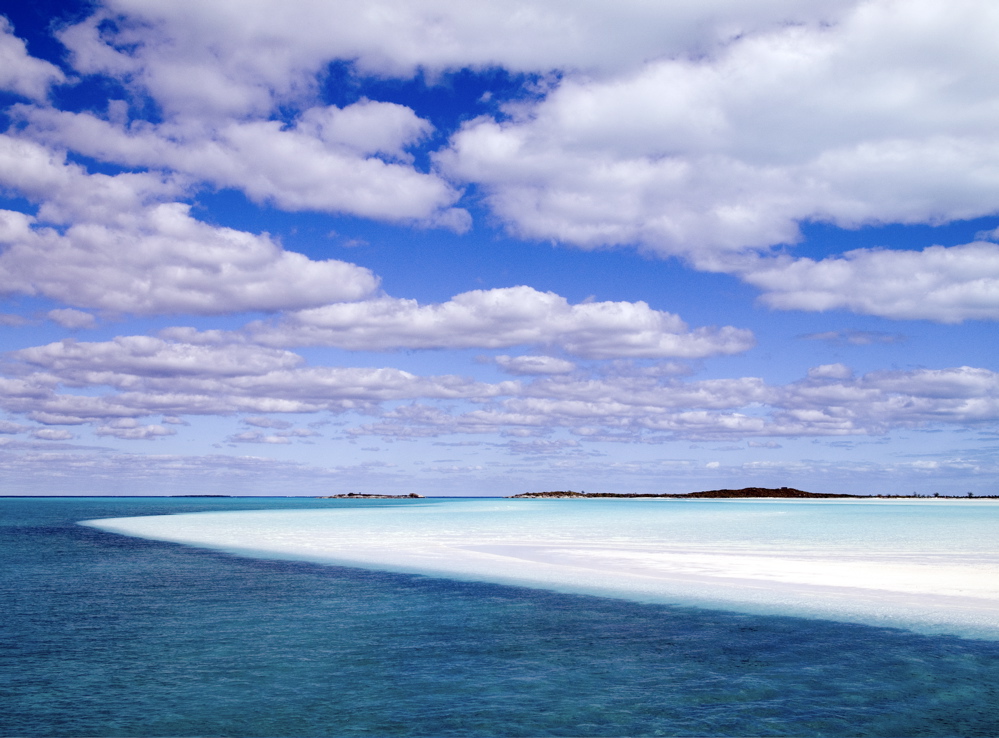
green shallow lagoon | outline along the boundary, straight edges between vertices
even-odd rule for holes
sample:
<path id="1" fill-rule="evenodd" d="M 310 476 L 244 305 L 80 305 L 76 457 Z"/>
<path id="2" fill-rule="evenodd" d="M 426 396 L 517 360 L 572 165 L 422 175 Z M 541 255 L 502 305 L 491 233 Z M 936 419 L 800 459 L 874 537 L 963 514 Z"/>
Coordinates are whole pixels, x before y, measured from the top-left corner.
<path id="1" fill-rule="evenodd" d="M 0 735 L 75 736 L 623 736 L 627 735 L 724 736 L 993 736 L 999 734 L 999 643 L 792 617 L 751 615 L 630 602 L 515 587 L 287 561 L 258 560 L 107 533 L 75 524 L 79 520 L 215 510 L 324 509 L 328 501 L 283 499 L 104 499 L 0 499 L 3 616 L 0 622 Z"/>

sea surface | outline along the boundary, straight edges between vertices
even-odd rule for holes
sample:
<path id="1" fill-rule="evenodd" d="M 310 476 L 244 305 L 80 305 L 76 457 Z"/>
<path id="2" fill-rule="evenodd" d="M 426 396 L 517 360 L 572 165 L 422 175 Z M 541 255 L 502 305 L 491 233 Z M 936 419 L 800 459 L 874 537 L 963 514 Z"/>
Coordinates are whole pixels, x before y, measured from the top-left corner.
<path id="1" fill-rule="evenodd" d="M 993 579 L 999 506 L 988 502 L 862 503 L 558 501 L 457 500 L 353 501 L 280 498 L 3 498 L 0 509 L 0 736 L 999 736 L 999 653 Z"/>

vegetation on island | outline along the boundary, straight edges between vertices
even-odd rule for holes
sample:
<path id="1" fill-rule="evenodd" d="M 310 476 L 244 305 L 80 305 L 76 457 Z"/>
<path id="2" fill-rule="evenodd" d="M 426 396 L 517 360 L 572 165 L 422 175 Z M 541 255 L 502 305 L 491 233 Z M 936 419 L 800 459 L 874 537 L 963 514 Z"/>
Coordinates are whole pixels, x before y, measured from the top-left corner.
<path id="1" fill-rule="evenodd" d="M 812 493 L 789 487 L 771 488 L 748 487 L 740 489 L 724 489 L 677 494 L 609 493 L 588 493 L 569 490 L 524 493 L 511 496 L 511 498 L 618 498 L 695 499 L 766 498 L 797 499 L 903 499 L 926 498 L 953 499 L 995 499 L 999 496 L 976 496 L 970 493 L 965 496 L 927 495 L 920 494 L 904 495 L 867 495 L 820 493 Z"/>
<path id="2" fill-rule="evenodd" d="M 410 499 L 417 498 L 421 499 L 425 496 L 413 493 L 398 495 L 370 494 L 356 493 L 341 494 L 317 497 L 320 499 Z"/>

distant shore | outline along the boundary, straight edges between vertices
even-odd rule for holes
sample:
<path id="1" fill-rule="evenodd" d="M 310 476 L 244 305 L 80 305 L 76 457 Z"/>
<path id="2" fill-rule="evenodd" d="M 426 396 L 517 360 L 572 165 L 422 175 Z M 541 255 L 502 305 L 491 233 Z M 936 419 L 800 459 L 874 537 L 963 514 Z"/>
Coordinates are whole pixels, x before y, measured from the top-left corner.
<path id="1" fill-rule="evenodd" d="M 812 493 L 788 487 L 771 488 L 748 487 L 740 489 L 725 489 L 676 494 L 604 493 L 587 493 L 568 490 L 524 493 L 511 496 L 510 499 L 534 499 L 538 498 L 551 499 L 598 499 L 613 498 L 636 499 L 755 499 L 764 498 L 787 499 L 999 499 L 999 495 L 977 496 L 970 494 L 964 496 L 930 495 L 917 494 L 907 495 L 863 495 L 820 493 Z"/>
<path id="2" fill-rule="evenodd" d="M 323 496 L 318 497 L 317 499 L 423 499 L 425 496 L 413 493 L 397 495 L 371 494 L 353 493 L 342 494 Z"/>

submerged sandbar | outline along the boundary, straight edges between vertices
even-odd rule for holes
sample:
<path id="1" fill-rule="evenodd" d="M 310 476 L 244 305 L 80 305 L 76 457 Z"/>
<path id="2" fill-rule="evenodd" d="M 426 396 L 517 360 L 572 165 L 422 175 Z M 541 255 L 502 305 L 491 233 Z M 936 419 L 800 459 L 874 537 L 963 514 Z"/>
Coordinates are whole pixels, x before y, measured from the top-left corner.
<path id="1" fill-rule="evenodd" d="M 202 513 L 99 520 L 86 523 L 107 531 L 266 558 L 281 558 L 518 585 L 660 603 L 684 604 L 759 613 L 784 614 L 903 627 L 919 631 L 999 639 L 999 557 L 993 545 L 999 529 L 999 508 L 989 502 L 892 502 L 828 500 L 802 505 L 794 501 L 694 500 L 681 506 L 631 500 L 594 505 L 570 500 L 422 500 L 388 506 L 360 501 L 325 509 Z"/>

